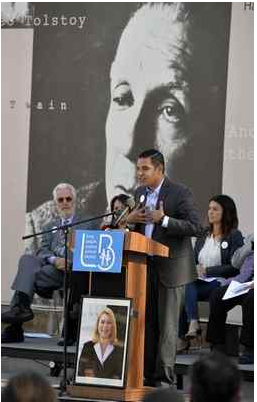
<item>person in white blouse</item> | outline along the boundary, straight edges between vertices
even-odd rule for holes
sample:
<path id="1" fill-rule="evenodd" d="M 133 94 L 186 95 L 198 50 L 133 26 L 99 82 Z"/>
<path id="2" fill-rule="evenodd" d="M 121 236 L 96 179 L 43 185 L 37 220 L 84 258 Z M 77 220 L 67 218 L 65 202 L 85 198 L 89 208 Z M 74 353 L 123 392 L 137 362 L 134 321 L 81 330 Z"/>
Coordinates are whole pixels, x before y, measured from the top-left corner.
<path id="1" fill-rule="evenodd" d="M 223 284 L 225 278 L 231 277 L 237 274 L 238 270 L 232 266 L 231 260 L 234 253 L 237 249 L 243 245 L 243 237 L 241 233 L 238 229 L 238 219 L 236 206 L 232 198 L 222 194 L 212 197 L 209 202 L 208 215 L 209 226 L 201 237 L 196 242 L 194 250 L 197 274 L 199 279 L 186 285 L 185 292 L 185 310 L 189 326 L 187 333 L 181 333 L 183 330 L 180 331 L 180 337 L 189 340 L 196 337 L 201 334 L 201 329 L 198 320 L 198 301 L 208 301 L 212 290 Z M 183 323 L 180 319 L 180 325 Z"/>
<path id="2" fill-rule="evenodd" d="M 120 379 L 122 375 L 123 351 L 123 347 L 118 345 L 116 320 L 113 312 L 109 307 L 105 307 L 98 315 L 93 335 L 92 340 L 85 343 L 80 356 L 78 368 L 78 376 L 103 378 Z"/>

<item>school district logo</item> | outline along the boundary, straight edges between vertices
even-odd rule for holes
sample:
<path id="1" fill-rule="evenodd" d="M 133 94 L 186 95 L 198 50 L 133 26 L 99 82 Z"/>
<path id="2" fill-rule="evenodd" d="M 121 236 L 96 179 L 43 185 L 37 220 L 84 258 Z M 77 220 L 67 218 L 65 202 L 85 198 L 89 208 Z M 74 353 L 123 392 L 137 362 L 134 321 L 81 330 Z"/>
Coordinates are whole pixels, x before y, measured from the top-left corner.
<path id="1" fill-rule="evenodd" d="M 105 232 L 97 230 L 77 230 L 75 237 L 75 247 L 73 261 L 73 271 L 109 272 L 111 273 L 116 272 L 121 272 L 122 256 L 124 237 L 124 233 L 121 231 L 111 231 Z"/>
<path id="2" fill-rule="evenodd" d="M 99 269 L 105 271 L 109 270 L 113 267 L 115 260 L 115 255 L 114 251 L 112 247 L 113 241 L 111 236 L 107 234 L 101 234 L 100 236 L 99 247 L 99 251 L 98 249 L 99 256 L 101 263 L 101 265 L 97 265 Z"/>

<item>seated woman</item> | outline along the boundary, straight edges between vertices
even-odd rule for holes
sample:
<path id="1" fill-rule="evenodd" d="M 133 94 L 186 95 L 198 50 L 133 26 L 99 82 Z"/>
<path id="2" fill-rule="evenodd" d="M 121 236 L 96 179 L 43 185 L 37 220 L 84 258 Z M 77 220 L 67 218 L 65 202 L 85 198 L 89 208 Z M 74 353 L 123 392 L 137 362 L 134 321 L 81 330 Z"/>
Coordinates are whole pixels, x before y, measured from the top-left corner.
<path id="1" fill-rule="evenodd" d="M 233 255 L 236 250 L 244 244 L 241 232 L 237 230 L 238 224 L 238 220 L 236 206 L 232 198 L 226 195 L 218 195 L 211 198 L 209 202 L 208 216 L 209 226 L 204 233 L 196 242 L 194 250 L 198 279 L 195 281 L 186 285 L 185 290 L 185 308 L 186 318 L 189 325 L 188 332 L 184 334 L 182 327 L 180 330 L 180 337 L 189 340 L 196 337 L 201 334 L 201 329 L 198 320 L 198 301 L 208 301 L 212 290 L 222 285 L 224 279 L 238 274 L 238 270 L 232 266 L 231 261 Z M 188 342 L 185 346 L 189 347 Z M 180 325 L 182 324 L 182 319 Z"/>
<path id="2" fill-rule="evenodd" d="M 117 327 L 115 317 L 113 311 L 106 306 L 98 315 L 94 331 L 92 340 L 85 343 L 80 356 L 78 370 L 78 376 L 85 376 L 90 377 L 120 379 L 122 375 L 123 352 L 123 348 L 117 345 L 118 342 L 117 337 Z"/>
<path id="3" fill-rule="evenodd" d="M 134 207 L 135 206 L 134 199 L 125 194 L 120 194 L 113 197 L 110 203 L 110 206 L 111 212 L 115 212 L 110 223 L 103 222 L 101 226 L 101 229 L 126 229 L 127 227 L 126 219 L 128 215 Z M 127 212 L 124 211 L 127 209 Z"/>
<path id="4" fill-rule="evenodd" d="M 124 297 L 125 293 L 125 269 L 126 268 L 122 267 L 121 274 L 113 273 L 92 273 L 92 296 L 113 297 Z M 116 212 L 110 223 L 103 222 L 100 228 L 104 230 L 113 229 L 128 229 L 126 222 L 126 217 L 131 211 L 134 207 L 134 199 L 125 194 L 120 194 L 113 197 L 110 203 L 111 212 Z M 125 215 L 121 216 L 127 208 L 129 209 Z M 122 218 L 119 220 L 120 216 Z"/>

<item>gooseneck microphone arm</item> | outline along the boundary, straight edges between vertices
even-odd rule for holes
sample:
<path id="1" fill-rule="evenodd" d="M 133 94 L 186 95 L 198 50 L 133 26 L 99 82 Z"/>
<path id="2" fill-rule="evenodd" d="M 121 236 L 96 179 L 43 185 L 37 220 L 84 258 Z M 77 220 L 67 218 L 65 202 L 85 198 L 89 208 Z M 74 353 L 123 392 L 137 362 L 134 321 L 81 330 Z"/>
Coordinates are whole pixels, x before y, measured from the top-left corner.
<path id="1" fill-rule="evenodd" d="M 114 222 L 113 225 L 113 227 L 116 227 L 118 224 L 123 218 L 127 213 L 128 211 L 129 213 L 130 208 L 131 207 L 127 206 L 118 217 Z"/>
<path id="2" fill-rule="evenodd" d="M 86 219 L 78 221 L 76 221 L 67 225 L 61 225 L 57 227 L 57 226 L 51 229 L 38 232 L 34 234 L 22 236 L 22 240 L 24 240 L 41 235 L 57 231 L 58 230 L 63 230 L 67 228 L 68 226 L 68 228 L 84 223 L 86 223 L 106 217 L 115 215 L 115 212 L 112 212 L 104 214 L 101 215 Z"/>

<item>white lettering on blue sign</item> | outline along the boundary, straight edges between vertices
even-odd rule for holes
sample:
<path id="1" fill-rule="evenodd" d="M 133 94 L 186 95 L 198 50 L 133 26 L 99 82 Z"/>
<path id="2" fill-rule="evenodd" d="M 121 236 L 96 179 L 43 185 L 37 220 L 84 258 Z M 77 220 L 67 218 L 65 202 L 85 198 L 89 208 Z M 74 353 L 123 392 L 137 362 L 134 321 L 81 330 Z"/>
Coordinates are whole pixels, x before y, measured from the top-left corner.
<path id="1" fill-rule="evenodd" d="M 87 267 L 93 267 L 97 266 L 94 264 L 90 264 L 86 263 L 86 257 L 89 258 L 91 257 L 89 256 L 87 256 L 88 249 L 86 248 L 90 245 L 87 244 L 87 242 L 93 242 L 89 240 L 88 241 L 87 237 L 89 238 L 92 236 L 85 236 L 87 235 L 83 233 L 82 236 L 81 246 L 80 261 L 82 266 Z"/>

